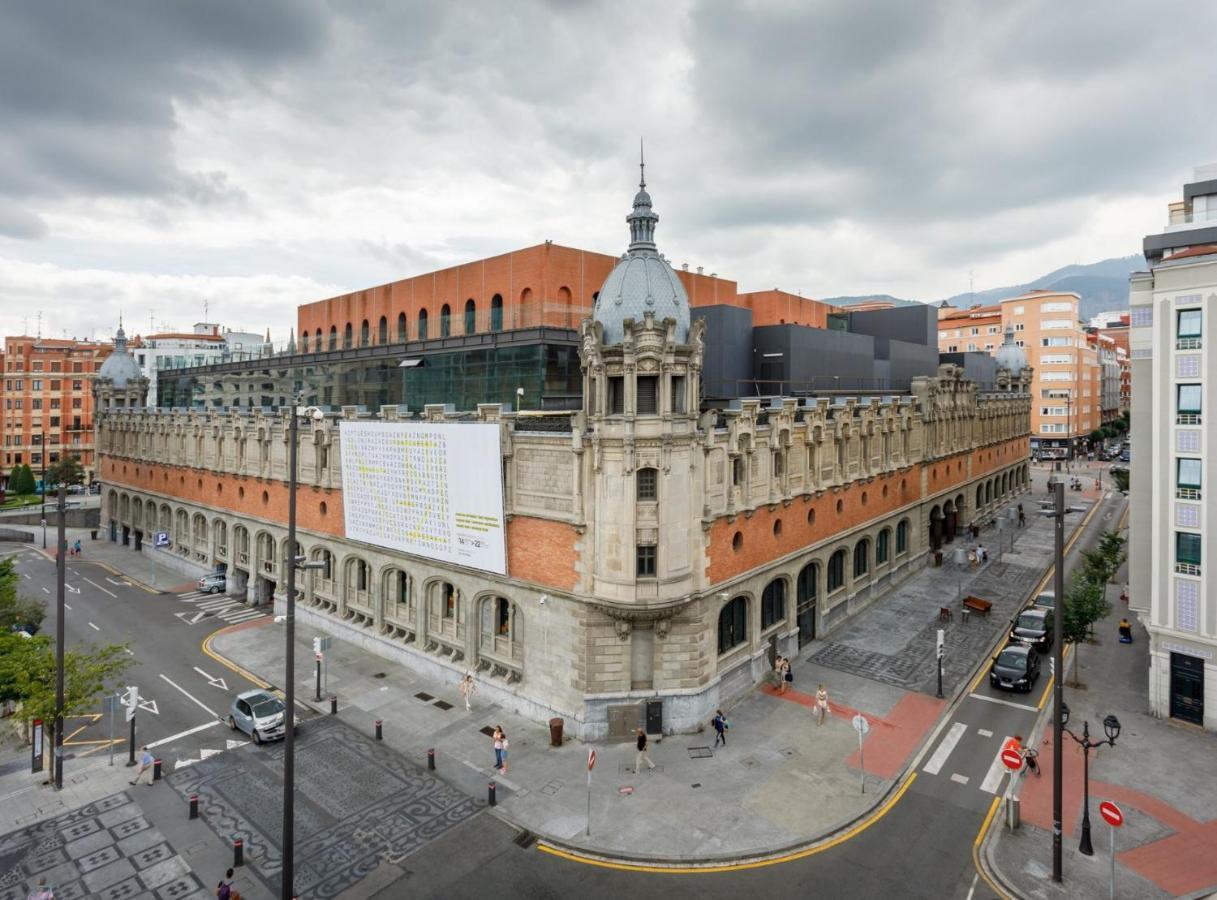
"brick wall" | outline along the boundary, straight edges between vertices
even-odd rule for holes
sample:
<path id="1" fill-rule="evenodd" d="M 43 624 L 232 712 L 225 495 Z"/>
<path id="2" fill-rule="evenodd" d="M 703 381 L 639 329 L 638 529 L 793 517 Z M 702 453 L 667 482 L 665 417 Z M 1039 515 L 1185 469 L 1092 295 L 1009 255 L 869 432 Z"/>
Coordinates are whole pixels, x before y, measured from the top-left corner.
<path id="1" fill-rule="evenodd" d="M 579 579 L 577 567 L 579 559 L 578 535 L 574 527 L 568 524 L 515 515 L 507 524 L 508 572 L 511 578 L 525 580 L 563 590 L 571 591 L 577 587 Z"/>

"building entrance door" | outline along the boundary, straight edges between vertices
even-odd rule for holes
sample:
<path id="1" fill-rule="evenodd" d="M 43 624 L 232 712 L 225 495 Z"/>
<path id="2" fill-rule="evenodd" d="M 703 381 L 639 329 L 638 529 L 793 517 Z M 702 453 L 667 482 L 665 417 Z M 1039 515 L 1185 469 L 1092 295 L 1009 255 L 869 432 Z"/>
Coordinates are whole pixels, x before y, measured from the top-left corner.
<path id="1" fill-rule="evenodd" d="M 796 587 L 796 612 L 799 631 L 798 642 L 800 649 L 815 639 L 816 627 L 816 609 L 818 577 L 818 564 L 812 563 L 804 567 L 797 578 Z"/>
<path id="2" fill-rule="evenodd" d="M 1203 726 L 1204 708 L 1204 659 L 1179 653 L 1171 653 L 1170 686 L 1170 717 Z"/>
<path id="3" fill-rule="evenodd" d="M 134 531 L 134 550 L 139 551 L 142 549 L 142 543 L 143 533 L 138 529 Z"/>

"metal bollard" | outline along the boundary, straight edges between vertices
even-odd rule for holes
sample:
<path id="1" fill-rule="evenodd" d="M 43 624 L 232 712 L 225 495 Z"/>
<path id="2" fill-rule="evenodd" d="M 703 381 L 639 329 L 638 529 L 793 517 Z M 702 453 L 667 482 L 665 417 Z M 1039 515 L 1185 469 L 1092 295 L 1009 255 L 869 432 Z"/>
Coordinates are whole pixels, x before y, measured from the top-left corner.
<path id="1" fill-rule="evenodd" d="M 338 699 L 335 695 L 331 695 L 330 700 L 330 714 L 336 714 L 338 710 Z"/>
<path id="2" fill-rule="evenodd" d="M 154 760 L 153 775 L 153 781 L 159 781 L 162 777 L 162 762 L 159 758 Z"/>
<path id="3" fill-rule="evenodd" d="M 496 806 L 496 784 L 493 780 L 488 783 L 488 805 L 492 807 Z"/>
<path id="4" fill-rule="evenodd" d="M 429 770 L 435 770 L 435 753 L 434 749 L 429 749 L 427 752 L 427 764 Z"/>
<path id="5" fill-rule="evenodd" d="M 378 719 L 375 722 L 375 739 L 379 741 L 383 739 L 382 734 L 382 720 Z"/>
<path id="6" fill-rule="evenodd" d="M 193 820 L 199 818 L 198 805 L 198 794 L 191 794 L 189 800 L 189 818 Z"/>
<path id="7" fill-rule="evenodd" d="M 243 840 L 238 838 L 233 841 L 234 860 L 233 864 L 234 868 L 243 866 Z"/>

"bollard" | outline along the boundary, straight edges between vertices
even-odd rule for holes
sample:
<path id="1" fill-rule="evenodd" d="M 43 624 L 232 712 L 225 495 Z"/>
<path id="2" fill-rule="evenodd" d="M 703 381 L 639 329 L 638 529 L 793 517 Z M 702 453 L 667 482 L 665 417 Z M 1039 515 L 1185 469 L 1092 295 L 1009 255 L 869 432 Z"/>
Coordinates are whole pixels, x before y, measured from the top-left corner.
<path id="1" fill-rule="evenodd" d="M 234 860 L 233 864 L 234 868 L 243 866 L 243 839 L 234 839 L 233 844 Z"/>
<path id="2" fill-rule="evenodd" d="M 496 784 L 493 780 L 488 783 L 488 805 L 492 807 L 496 806 Z"/>
<path id="3" fill-rule="evenodd" d="M 159 758 L 154 760 L 153 776 L 152 780 L 155 782 L 161 780 L 162 776 L 162 762 Z"/>
<path id="4" fill-rule="evenodd" d="M 382 736 L 382 720 L 378 719 L 375 722 L 375 739 L 379 741 L 383 739 Z"/>
<path id="5" fill-rule="evenodd" d="M 198 805 L 198 794 L 191 794 L 189 800 L 189 818 L 193 820 L 199 818 Z"/>
<path id="6" fill-rule="evenodd" d="M 338 699 L 335 695 L 331 695 L 330 700 L 330 714 L 336 714 L 338 710 Z"/>
<path id="7" fill-rule="evenodd" d="M 435 753 L 434 749 L 429 749 L 427 752 L 427 764 L 429 770 L 435 770 Z"/>

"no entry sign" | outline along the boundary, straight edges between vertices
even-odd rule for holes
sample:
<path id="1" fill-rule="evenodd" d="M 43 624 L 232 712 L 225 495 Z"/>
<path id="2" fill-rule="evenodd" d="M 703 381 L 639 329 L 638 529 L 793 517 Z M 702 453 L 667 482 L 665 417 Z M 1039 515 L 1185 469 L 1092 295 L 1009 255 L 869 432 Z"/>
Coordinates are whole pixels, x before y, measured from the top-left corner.
<path id="1" fill-rule="evenodd" d="M 1001 753 L 1001 761 L 1009 770 L 1017 770 L 1022 767 L 1023 759 L 1022 754 L 1016 746 L 1011 745 L 1003 749 Z"/>
<path id="2" fill-rule="evenodd" d="M 1124 822 L 1124 817 L 1122 812 L 1118 806 L 1114 803 L 1109 801 L 1103 801 L 1099 806 L 1099 812 L 1106 822 L 1113 827 L 1120 827 Z"/>

